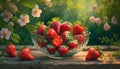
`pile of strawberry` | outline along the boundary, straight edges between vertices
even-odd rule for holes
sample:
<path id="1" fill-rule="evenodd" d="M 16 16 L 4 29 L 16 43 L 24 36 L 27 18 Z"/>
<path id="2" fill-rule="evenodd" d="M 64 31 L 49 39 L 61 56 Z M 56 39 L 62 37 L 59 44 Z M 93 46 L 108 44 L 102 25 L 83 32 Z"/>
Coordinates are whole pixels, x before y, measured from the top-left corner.
<path id="1" fill-rule="evenodd" d="M 33 60 L 34 58 L 34 57 L 30 49 L 31 48 L 26 47 L 22 48 L 19 52 L 20 53 L 17 53 L 16 46 L 13 44 L 9 44 L 6 48 L 6 52 L 9 56 L 14 58 L 18 56 L 16 55 L 18 55 L 20 59 L 25 60 Z"/>
<path id="2" fill-rule="evenodd" d="M 83 26 L 79 23 L 74 23 L 74 25 L 71 25 L 73 24 L 69 22 L 65 22 L 61 23 L 60 21 L 56 20 L 55 21 L 53 20 L 54 21 L 50 22 L 51 23 L 47 26 L 43 24 L 39 26 L 38 31 L 37 29 L 34 33 L 39 35 L 43 37 L 44 37 L 44 39 L 40 38 L 36 38 L 36 41 L 39 46 L 39 47 L 43 48 L 47 48 L 46 49 L 48 53 L 53 55 L 53 53 L 54 55 L 57 51 L 60 56 L 64 56 L 68 54 L 70 50 L 72 50 L 76 48 L 77 48 L 78 45 L 84 43 L 86 37 L 85 36 L 86 32 L 85 31 L 84 26 Z"/>

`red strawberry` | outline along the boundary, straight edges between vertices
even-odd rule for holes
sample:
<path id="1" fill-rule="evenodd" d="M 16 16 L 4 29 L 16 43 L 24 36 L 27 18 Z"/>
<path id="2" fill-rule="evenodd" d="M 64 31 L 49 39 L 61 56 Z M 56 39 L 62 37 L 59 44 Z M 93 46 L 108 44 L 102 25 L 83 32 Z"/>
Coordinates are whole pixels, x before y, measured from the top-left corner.
<path id="1" fill-rule="evenodd" d="M 31 52 L 31 50 L 27 47 L 26 47 L 22 49 L 19 54 L 19 57 L 24 60 L 33 60 L 34 58 L 34 57 Z"/>
<path id="2" fill-rule="evenodd" d="M 58 35 L 54 29 L 53 28 L 49 28 L 46 34 L 46 37 L 51 38 L 57 37 Z"/>
<path id="3" fill-rule="evenodd" d="M 62 38 L 58 36 L 58 37 L 53 38 L 52 40 L 52 44 L 56 47 L 60 47 L 61 46 L 63 42 Z"/>
<path id="4" fill-rule="evenodd" d="M 63 40 L 63 41 L 67 41 L 69 38 L 67 37 L 70 37 L 70 32 L 68 31 L 63 32 L 60 36 Z"/>
<path id="5" fill-rule="evenodd" d="M 60 33 L 60 29 L 61 23 L 58 21 L 53 21 L 50 26 L 52 27 L 50 28 L 53 28 L 57 33 L 58 35 Z"/>
<path id="6" fill-rule="evenodd" d="M 71 48 L 76 48 L 74 47 L 78 46 L 78 41 L 77 40 L 73 40 L 68 42 L 68 47 Z"/>
<path id="7" fill-rule="evenodd" d="M 39 27 L 38 31 L 40 35 L 43 35 L 46 27 L 48 27 L 46 25 L 43 25 L 39 26 Z"/>
<path id="8" fill-rule="evenodd" d="M 49 53 L 50 54 L 54 54 L 56 52 L 56 48 L 55 47 L 51 45 L 47 45 L 47 50 Z"/>
<path id="9" fill-rule="evenodd" d="M 94 48 L 90 48 L 88 51 L 88 52 L 85 58 L 87 61 L 90 60 L 97 60 L 100 56 L 101 55 L 99 51 L 98 50 Z"/>
<path id="10" fill-rule="evenodd" d="M 69 48 L 65 46 L 60 46 L 62 47 L 58 48 L 58 52 L 61 56 L 65 56 L 69 51 Z"/>
<path id="11" fill-rule="evenodd" d="M 80 34 L 84 31 L 84 27 L 80 26 L 82 25 L 76 24 L 75 24 L 72 31 L 74 35 L 79 34 Z"/>
<path id="12" fill-rule="evenodd" d="M 12 57 L 16 57 L 17 55 L 16 50 L 16 46 L 14 44 L 10 44 L 6 47 L 6 51 L 8 55 Z"/>
<path id="13" fill-rule="evenodd" d="M 61 33 L 62 33 L 66 31 L 69 31 L 71 28 L 71 24 L 68 22 L 64 22 L 66 23 L 61 24 L 61 29 L 60 27 Z"/>
<path id="14" fill-rule="evenodd" d="M 37 42 L 40 47 L 44 47 L 49 43 L 45 40 L 41 41 L 42 40 L 37 39 Z"/>
<path id="15" fill-rule="evenodd" d="M 79 41 L 78 42 L 81 44 L 84 43 L 85 37 L 83 35 L 79 34 L 77 35 L 75 35 L 75 39 Z"/>

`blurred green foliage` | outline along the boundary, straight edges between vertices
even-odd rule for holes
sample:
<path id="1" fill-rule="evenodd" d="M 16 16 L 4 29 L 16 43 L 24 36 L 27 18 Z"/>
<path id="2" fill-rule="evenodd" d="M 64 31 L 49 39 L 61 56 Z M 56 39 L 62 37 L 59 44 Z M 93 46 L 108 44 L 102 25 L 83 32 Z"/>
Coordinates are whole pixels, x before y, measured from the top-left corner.
<path id="1" fill-rule="evenodd" d="M 52 7 L 48 7 L 44 4 L 43 3 L 44 0 L 9 0 L 15 3 L 18 7 L 19 9 L 17 14 L 15 15 L 18 16 L 22 13 L 26 13 L 30 15 L 31 15 L 31 9 L 35 6 L 33 5 L 38 4 L 41 9 L 42 9 L 42 13 L 40 18 L 32 18 L 34 17 L 30 16 L 31 20 L 30 22 L 31 24 L 31 28 L 28 28 L 28 30 L 33 28 L 33 26 L 32 25 L 36 24 L 35 23 L 40 21 L 40 22 L 44 21 L 44 22 L 47 26 L 47 22 L 51 20 L 51 18 L 55 17 L 59 17 L 64 21 L 69 21 L 73 23 L 74 22 L 78 20 L 82 22 L 82 24 L 88 27 L 88 29 L 91 33 L 90 42 L 89 40 L 89 45 L 107 44 L 112 44 L 108 42 L 109 43 L 104 42 L 105 40 L 101 43 L 101 39 L 104 37 L 110 38 L 113 37 L 114 34 L 118 34 L 118 41 L 119 39 L 120 33 L 118 29 L 120 29 L 120 16 L 119 14 L 120 10 L 119 5 L 120 7 L 120 0 L 52 0 Z M 30 44 L 31 46 L 32 42 L 30 36 L 30 32 L 29 32 L 23 27 L 18 30 L 17 26 L 14 27 L 16 28 L 15 31 L 19 34 L 20 34 L 21 39 L 19 44 L 26 45 Z M 91 16 L 100 17 L 102 20 L 102 24 L 99 25 L 90 23 L 89 19 Z M 111 26 L 111 27 L 110 31 L 105 31 L 103 30 L 103 26 L 105 22 L 104 17 L 107 16 L 108 18 L 108 22 Z M 118 24 L 113 25 L 112 23 L 111 25 L 111 18 L 112 16 L 116 16 L 117 21 L 118 19 Z M 93 11 L 92 6 L 95 4 L 97 4 L 99 8 L 99 10 L 97 12 Z M 2 2 L 1 0 L 0 2 Z"/>

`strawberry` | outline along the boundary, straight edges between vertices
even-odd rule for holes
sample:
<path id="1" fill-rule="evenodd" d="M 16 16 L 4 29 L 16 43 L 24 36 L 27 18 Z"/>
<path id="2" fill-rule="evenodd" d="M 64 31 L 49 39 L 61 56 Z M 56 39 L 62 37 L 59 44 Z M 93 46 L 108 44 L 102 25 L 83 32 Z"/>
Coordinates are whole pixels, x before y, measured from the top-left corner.
<path id="1" fill-rule="evenodd" d="M 53 38 L 52 40 L 52 44 L 56 47 L 60 47 L 61 46 L 63 42 L 62 38 L 58 36 L 58 37 Z"/>
<path id="2" fill-rule="evenodd" d="M 45 40 L 41 41 L 42 40 L 37 39 L 37 42 L 40 47 L 44 47 L 49 43 Z"/>
<path id="3" fill-rule="evenodd" d="M 74 35 L 79 34 L 80 34 L 84 31 L 84 27 L 80 26 L 82 25 L 76 24 L 75 24 L 72 30 L 72 31 Z"/>
<path id="4" fill-rule="evenodd" d="M 61 24 L 61 29 L 60 27 L 61 33 L 62 33 L 66 31 L 70 31 L 71 29 L 71 24 L 68 22 L 64 22 L 66 23 Z"/>
<path id="5" fill-rule="evenodd" d="M 31 50 L 27 47 L 23 48 L 19 53 L 19 57 L 24 60 L 33 60 L 34 58 L 34 57 L 31 52 Z"/>
<path id="6" fill-rule="evenodd" d="M 45 25 L 40 25 L 38 31 L 40 35 L 43 35 L 46 27 L 48 26 Z"/>
<path id="7" fill-rule="evenodd" d="M 70 32 L 68 31 L 63 32 L 60 36 L 63 40 L 63 41 L 67 41 L 69 38 L 67 37 L 70 37 Z"/>
<path id="8" fill-rule="evenodd" d="M 46 34 L 46 37 L 51 38 L 57 37 L 58 35 L 54 29 L 53 28 L 49 28 Z"/>
<path id="9" fill-rule="evenodd" d="M 12 57 L 16 57 L 17 55 L 16 50 L 16 46 L 14 44 L 10 44 L 6 47 L 6 51 L 8 55 Z"/>
<path id="10" fill-rule="evenodd" d="M 61 45 L 59 49 L 58 47 L 58 52 L 61 56 L 65 56 L 69 51 L 69 48 L 65 46 L 62 45 L 62 47 Z"/>
<path id="11" fill-rule="evenodd" d="M 75 35 L 75 39 L 81 44 L 83 44 L 85 39 L 85 37 L 81 34 L 77 34 L 79 35 Z"/>
<path id="12" fill-rule="evenodd" d="M 54 29 L 57 33 L 58 35 L 60 33 L 60 29 L 61 23 L 58 21 L 53 21 L 50 25 L 50 27 Z"/>
<path id="13" fill-rule="evenodd" d="M 71 48 L 76 48 L 77 45 L 78 47 L 78 41 L 77 40 L 73 40 L 68 42 L 68 47 Z"/>
<path id="14" fill-rule="evenodd" d="M 47 50 L 49 53 L 50 54 L 54 54 L 56 52 L 56 48 L 52 45 L 47 45 Z"/>
<path id="15" fill-rule="evenodd" d="M 88 52 L 85 58 L 87 61 L 90 60 L 97 60 L 101 55 L 99 51 L 100 50 L 98 50 L 95 48 L 90 48 L 88 51 Z"/>

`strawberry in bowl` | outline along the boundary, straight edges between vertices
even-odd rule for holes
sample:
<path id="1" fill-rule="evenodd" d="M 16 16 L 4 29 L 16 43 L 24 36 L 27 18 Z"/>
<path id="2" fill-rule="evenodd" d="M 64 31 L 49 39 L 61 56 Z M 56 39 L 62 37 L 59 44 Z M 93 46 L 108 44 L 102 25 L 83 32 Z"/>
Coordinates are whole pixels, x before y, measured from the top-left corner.
<path id="1" fill-rule="evenodd" d="M 68 21 L 62 22 L 60 21 L 55 19 L 55 20 L 52 21 L 47 25 L 44 24 L 39 26 L 37 30 L 36 28 L 37 32 L 32 32 L 31 35 L 32 40 L 34 45 L 35 46 L 42 52 L 48 56 L 48 57 L 57 59 L 68 58 L 73 56 L 77 53 L 81 51 L 87 44 L 89 40 L 90 32 L 85 30 L 84 26 L 83 26 L 79 23 L 75 24 L 77 23 L 71 24 L 73 23 L 67 22 Z"/>

